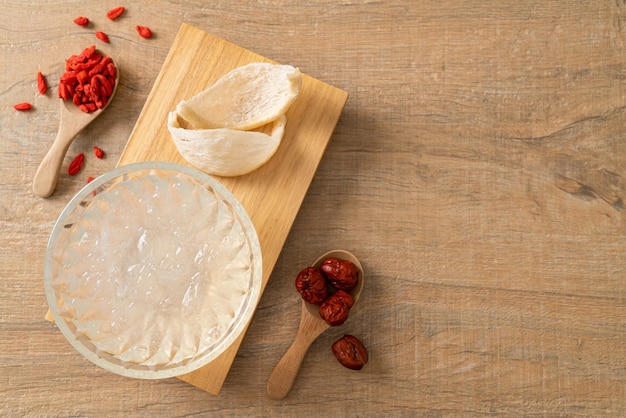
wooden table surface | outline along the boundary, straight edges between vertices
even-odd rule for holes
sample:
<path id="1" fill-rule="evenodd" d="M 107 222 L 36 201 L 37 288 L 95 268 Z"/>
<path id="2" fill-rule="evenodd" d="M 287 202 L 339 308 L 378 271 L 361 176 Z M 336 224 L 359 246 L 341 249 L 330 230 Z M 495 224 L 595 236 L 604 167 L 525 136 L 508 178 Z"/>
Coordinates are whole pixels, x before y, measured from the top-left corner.
<path id="1" fill-rule="evenodd" d="M 420 1 L 263 1 L 213 2 L 133 1 L 118 21 L 108 21 L 105 12 L 121 3 L 64 1 L 3 2 L 0 29 L 0 272 L 0 416 L 430 416 L 626 416 L 626 1 L 584 0 L 573 2 L 491 0 L 460 2 Z M 219 395 L 212 395 L 175 378 L 160 381 L 132 380 L 97 368 L 73 350 L 55 326 L 43 319 L 47 306 L 43 288 L 43 256 L 53 224 L 67 202 L 90 177 L 115 167 L 179 28 L 184 22 L 270 59 L 299 67 L 304 73 L 348 92 L 350 97 L 277 262 L 256 313 Z M 92 159 L 77 177 L 62 175 L 55 194 L 46 200 L 32 196 L 32 176 L 56 134 L 58 123 L 56 89 L 65 58 L 91 44 L 101 45 L 93 34 L 99 29 L 110 35 L 107 47 L 125 73 L 116 97 L 104 114 L 77 137 L 68 154 L 89 153 L 96 144 L 108 153 L 103 160 Z M 349 249 L 361 259 L 367 278 L 365 289 L 348 322 L 323 334 L 310 348 L 291 393 L 282 401 L 269 400 L 264 389 L 271 371 L 295 336 L 301 303 L 292 283 L 300 269 L 325 251 L 337 248 Z M 370 352 L 370 362 L 358 373 L 341 367 L 329 348 L 344 332 L 360 337 Z M 43 97 L 36 90 L 36 72 L 47 74 L 50 91 Z M 135 25 L 150 26 L 153 39 L 139 38 Z M 35 105 L 30 112 L 15 112 L 12 105 L 27 101 Z M 93 22 L 83 29 L 72 22 L 80 14 Z"/>

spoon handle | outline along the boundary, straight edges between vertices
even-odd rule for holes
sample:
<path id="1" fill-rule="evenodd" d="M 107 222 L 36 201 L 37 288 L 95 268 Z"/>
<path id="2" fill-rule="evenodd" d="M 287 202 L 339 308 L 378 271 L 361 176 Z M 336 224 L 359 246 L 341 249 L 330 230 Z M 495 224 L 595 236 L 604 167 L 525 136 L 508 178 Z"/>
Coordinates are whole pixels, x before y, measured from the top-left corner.
<path id="1" fill-rule="evenodd" d="M 35 174 L 32 186 L 34 194 L 39 197 L 49 197 L 54 191 L 58 181 L 60 169 L 64 158 L 69 147 L 76 132 L 64 129 L 59 129 L 57 136 L 47 153 L 40 164 Z"/>
<path id="2" fill-rule="evenodd" d="M 289 348 L 275 367 L 268 380 L 266 389 L 268 396 L 272 399 L 278 400 L 284 398 L 288 393 L 292 387 L 306 353 L 313 341 L 318 337 L 320 333 L 307 333 L 299 331 L 295 339 Z"/>

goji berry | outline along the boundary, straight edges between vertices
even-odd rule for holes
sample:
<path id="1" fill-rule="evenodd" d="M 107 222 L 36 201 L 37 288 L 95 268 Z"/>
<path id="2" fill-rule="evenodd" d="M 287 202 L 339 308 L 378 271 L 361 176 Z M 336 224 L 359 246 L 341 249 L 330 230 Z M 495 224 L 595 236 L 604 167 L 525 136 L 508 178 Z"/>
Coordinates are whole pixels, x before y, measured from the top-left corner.
<path id="1" fill-rule="evenodd" d="M 78 82 L 81 84 L 84 84 L 89 78 L 88 72 L 84 70 L 82 70 L 76 74 Z"/>
<path id="2" fill-rule="evenodd" d="M 109 81 L 104 75 L 100 74 L 95 74 L 91 79 L 91 83 L 92 89 L 94 89 L 98 92 L 102 92 L 99 94 L 103 97 L 109 97 L 112 93 L 113 87 Z"/>
<path id="3" fill-rule="evenodd" d="M 86 58 L 89 59 L 90 59 L 95 52 L 95 45 L 91 45 L 91 46 L 82 51 L 81 55 Z"/>
<path id="4" fill-rule="evenodd" d="M 24 103 L 20 103 L 13 106 L 15 110 L 22 111 L 26 111 L 31 109 L 33 105 L 27 102 L 22 102 Z"/>
<path id="5" fill-rule="evenodd" d="M 115 80 L 116 74 L 116 69 L 115 65 L 111 62 L 112 63 L 107 64 L 106 68 L 106 72 L 111 76 L 112 80 Z"/>
<path id="6" fill-rule="evenodd" d="M 91 177 L 88 177 L 87 182 L 88 183 L 92 182 L 95 178 L 93 176 L 89 176 Z"/>
<path id="7" fill-rule="evenodd" d="M 71 85 L 77 81 L 76 73 L 72 70 L 66 70 L 66 72 L 61 76 L 60 81 L 61 82 L 65 84 Z"/>
<path id="8" fill-rule="evenodd" d="M 92 77 L 98 74 L 101 74 L 106 66 L 104 59 L 97 64 L 95 65 L 90 69 L 89 68 L 88 75 L 90 77 Z"/>
<path id="9" fill-rule="evenodd" d="M 58 88 L 58 97 L 63 99 L 66 100 L 69 98 L 68 90 L 66 84 L 61 80 L 60 80 Z"/>
<path id="10" fill-rule="evenodd" d="M 91 112 L 98 109 L 102 109 L 106 104 L 114 89 L 116 69 L 110 57 L 103 57 L 100 53 L 96 52 L 94 44 L 84 50 L 81 54 L 72 56 L 66 60 L 66 70 L 59 80 L 58 96 L 66 100 L 70 100 L 84 112 Z"/>
<path id="11" fill-rule="evenodd" d="M 98 109 L 97 105 L 95 103 L 91 102 L 87 102 L 78 106 L 78 107 L 86 113 L 90 113 Z"/>
<path id="12" fill-rule="evenodd" d="M 71 177 L 75 175 L 79 172 L 82 167 L 84 160 L 84 154 L 81 153 L 76 156 L 69 165 L 68 168 L 68 173 Z"/>
<path id="13" fill-rule="evenodd" d="M 104 157 L 105 154 L 103 150 L 96 146 L 93 147 L 93 148 L 95 156 L 99 159 L 105 158 Z"/>
<path id="14" fill-rule="evenodd" d="M 37 75 L 38 91 L 41 93 L 39 94 L 45 95 L 45 94 L 47 90 L 47 84 L 45 79 L 42 73 L 40 72 L 39 71 Z"/>
<path id="15" fill-rule="evenodd" d="M 112 9 L 107 12 L 107 18 L 111 19 L 109 20 L 114 20 L 116 19 L 124 13 L 125 9 L 126 8 L 121 6 Z"/>
<path id="16" fill-rule="evenodd" d="M 96 33 L 96 37 L 102 41 L 106 43 L 109 43 L 109 39 L 107 35 L 103 32 L 101 31 L 97 31 Z"/>
<path id="17" fill-rule="evenodd" d="M 138 25 L 136 28 L 137 31 L 140 36 L 147 39 L 152 37 L 152 33 L 150 29 L 147 27 Z"/>
<path id="18" fill-rule="evenodd" d="M 74 23 L 75 23 L 80 26 L 85 26 L 89 24 L 89 19 L 85 17 L 80 16 L 75 19 L 74 18 Z"/>

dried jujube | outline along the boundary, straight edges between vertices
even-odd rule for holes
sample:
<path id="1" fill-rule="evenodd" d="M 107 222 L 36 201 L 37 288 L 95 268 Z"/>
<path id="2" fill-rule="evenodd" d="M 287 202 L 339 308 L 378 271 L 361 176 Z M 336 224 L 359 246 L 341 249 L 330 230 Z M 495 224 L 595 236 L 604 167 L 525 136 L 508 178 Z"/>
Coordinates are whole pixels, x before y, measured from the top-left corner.
<path id="1" fill-rule="evenodd" d="M 338 340 L 332 345 L 332 351 L 339 362 L 345 367 L 354 370 L 360 370 L 368 361 L 368 353 L 361 341 L 357 338 L 351 335 L 343 335 L 345 336 Z"/>
<path id="2" fill-rule="evenodd" d="M 321 317 L 331 326 L 337 326 L 343 324 L 348 318 L 350 308 L 352 307 L 354 302 L 352 296 L 344 290 L 337 290 L 336 292 L 321 303 L 319 311 Z"/>
<path id="3" fill-rule="evenodd" d="M 324 259 L 319 268 L 311 267 L 304 268 L 298 275 L 295 282 L 297 290 L 305 301 L 315 304 L 319 304 L 319 315 L 331 326 L 340 326 L 347 320 L 350 310 L 354 303 L 354 299 L 348 291 L 354 289 L 358 283 L 358 270 L 352 262 L 332 257 Z M 359 370 L 368 362 L 368 353 L 364 346 L 356 337 L 347 334 L 332 345 L 332 351 L 339 362 L 348 369 Z"/>
<path id="4" fill-rule="evenodd" d="M 358 280 L 358 271 L 356 267 L 352 262 L 332 257 L 328 257 L 322 262 L 320 269 L 325 275 L 332 286 L 337 289 L 347 290 L 348 291 L 356 287 Z"/>
<path id="5" fill-rule="evenodd" d="M 328 293 L 328 289 L 325 278 L 319 270 L 313 267 L 306 267 L 300 272 L 296 278 L 295 285 L 297 290 L 305 301 L 312 304 L 319 305 L 326 299 Z"/>

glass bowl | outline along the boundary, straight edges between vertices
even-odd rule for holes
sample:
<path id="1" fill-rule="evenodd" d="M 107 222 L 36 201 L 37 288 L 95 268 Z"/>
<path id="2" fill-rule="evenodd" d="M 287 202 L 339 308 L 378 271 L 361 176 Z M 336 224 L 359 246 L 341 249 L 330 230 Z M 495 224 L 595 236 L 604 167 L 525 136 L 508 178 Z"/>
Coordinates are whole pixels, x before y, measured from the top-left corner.
<path id="1" fill-rule="evenodd" d="M 121 166 L 93 180 L 74 196 L 62 212 L 54 227 L 46 250 L 44 266 L 44 283 L 47 300 L 55 323 L 72 346 L 93 363 L 109 371 L 132 378 L 159 379 L 188 373 L 209 363 L 226 350 L 245 329 L 259 301 L 262 277 L 262 256 L 256 231 L 245 210 L 234 196 L 214 178 L 190 167 L 166 162 L 144 162 Z"/>

